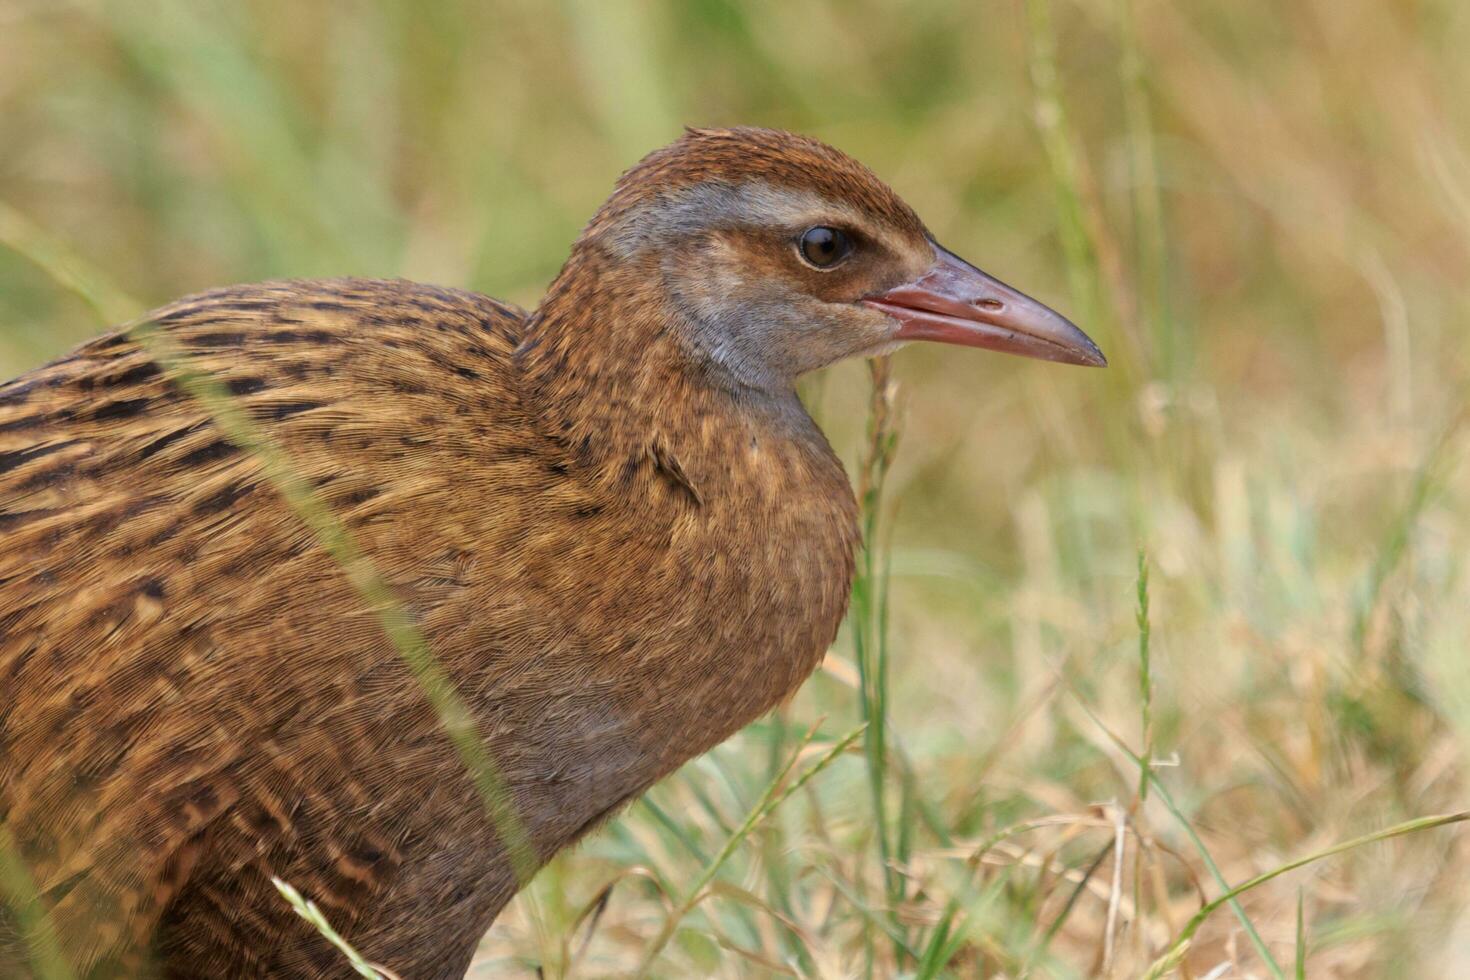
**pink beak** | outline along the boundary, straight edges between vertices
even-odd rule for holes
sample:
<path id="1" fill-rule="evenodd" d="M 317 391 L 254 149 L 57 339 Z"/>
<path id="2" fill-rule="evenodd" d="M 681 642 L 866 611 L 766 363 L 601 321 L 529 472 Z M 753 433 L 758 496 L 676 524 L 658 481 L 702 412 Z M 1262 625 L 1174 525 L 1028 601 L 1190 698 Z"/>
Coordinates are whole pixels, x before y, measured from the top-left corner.
<path id="1" fill-rule="evenodd" d="M 924 340 L 990 349 L 1056 362 L 1092 366 L 1106 366 L 1106 358 L 1094 342 L 1065 317 L 976 268 L 935 243 L 936 262 L 917 279 L 861 300 L 863 304 L 884 312 L 900 323 L 896 340 Z"/>

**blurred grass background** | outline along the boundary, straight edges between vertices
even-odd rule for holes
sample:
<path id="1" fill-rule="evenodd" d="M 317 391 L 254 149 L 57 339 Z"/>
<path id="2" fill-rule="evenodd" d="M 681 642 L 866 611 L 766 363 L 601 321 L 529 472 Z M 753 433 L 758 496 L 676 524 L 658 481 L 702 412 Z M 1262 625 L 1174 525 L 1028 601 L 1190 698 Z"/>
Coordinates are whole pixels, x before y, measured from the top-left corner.
<path id="1" fill-rule="evenodd" d="M 874 573 L 850 630 L 793 705 L 685 769 L 572 854 L 562 855 L 489 935 L 475 975 L 608 976 L 631 969 L 809 726 L 824 718 L 814 752 L 865 715 L 858 668 L 886 657 L 886 824 L 880 828 L 863 759 L 835 761 L 742 841 L 652 968 L 660 976 L 1136 976 L 1165 949 L 1206 895 L 1219 895 L 1190 831 L 1232 885 L 1341 840 L 1463 805 L 1470 748 L 1470 473 L 1464 460 L 1470 319 L 1470 7 L 1455 0 L 1211 0 L 1007 0 L 991 3 L 735 0 L 402 1 L 0 0 L 0 205 L 69 245 L 95 270 L 150 306 L 209 286 L 281 276 L 394 275 L 474 288 L 532 306 L 618 172 L 689 125 L 773 125 L 816 135 L 863 159 L 908 199 L 948 247 L 1073 316 L 1111 356 L 1109 371 L 1090 372 L 944 349 L 905 350 L 892 365 L 898 450 L 875 510 Z M 1452 829 L 1361 847 L 1242 896 L 1275 969 L 1228 910 L 1207 920 L 1181 969 L 1192 977 L 1267 976 L 1290 968 L 1305 935 L 1305 976 L 1470 975 L 1470 845 Z M 0 248 L 0 369 L 7 377 L 41 363 L 106 326 L 23 255 Z M 871 448 L 867 369 L 855 363 L 812 380 L 808 399 L 855 475 Z M 1144 750 L 1137 610 L 1138 548 L 1148 552 L 1152 754 L 1183 824 L 1155 791 L 1140 801 L 1138 765 L 1106 733 Z M 1005 827 L 1029 828 L 976 853 Z"/>

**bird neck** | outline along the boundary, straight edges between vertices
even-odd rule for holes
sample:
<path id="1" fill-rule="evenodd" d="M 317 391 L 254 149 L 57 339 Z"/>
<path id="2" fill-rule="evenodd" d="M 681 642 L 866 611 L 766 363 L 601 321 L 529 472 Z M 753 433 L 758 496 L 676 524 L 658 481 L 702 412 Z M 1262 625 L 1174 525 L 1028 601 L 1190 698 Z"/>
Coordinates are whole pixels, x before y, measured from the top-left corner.
<path id="1" fill-rule="evenodd" d="M 687 342 L 691 326 L 666 293 L 656 261 L 615 261 L 596 248 L 578 246 L 532 316 L 516 355 L 527 402 L 547 435 L 587 462 L 622 461 L 661 449 L 674 452 L 686 466 L 702 464 L 700 457 L 723 452 L 722 443 L 745 422 L 768 431 L 827 446 L 793 391 L 747 387 Z"/>

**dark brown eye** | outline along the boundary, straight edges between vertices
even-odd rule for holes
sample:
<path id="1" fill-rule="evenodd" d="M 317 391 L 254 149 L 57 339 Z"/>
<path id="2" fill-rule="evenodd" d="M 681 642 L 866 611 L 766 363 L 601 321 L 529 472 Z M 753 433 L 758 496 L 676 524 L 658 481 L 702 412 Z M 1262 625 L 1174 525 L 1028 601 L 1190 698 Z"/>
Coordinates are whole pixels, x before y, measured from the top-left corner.
<path id="1" fill-rule="evenodd" d="M 805 231 L 799 241 L 799 249 L 803 258 L 812 265 L 820 269 L 827 269 L 836 265 L 852 251 L 852 245 L 848 236 L 841 230 L 826 226 L 816 226 Z"/>

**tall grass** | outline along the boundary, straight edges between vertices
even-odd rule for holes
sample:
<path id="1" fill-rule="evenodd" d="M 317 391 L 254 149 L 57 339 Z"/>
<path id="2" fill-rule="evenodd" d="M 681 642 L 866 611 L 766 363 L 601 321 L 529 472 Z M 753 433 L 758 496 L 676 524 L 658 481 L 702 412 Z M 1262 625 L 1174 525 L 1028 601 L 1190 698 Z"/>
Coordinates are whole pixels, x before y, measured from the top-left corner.
<path id="1" fill-rule="evenodd" d="M 111 279 L 148 305 L 209 285 L 282 275 L 395 274 L 468 286 L 531 304 L 617 172 L 684 122 L 779 124 L 833 140 L 888 176 L 948 246 L 1069 313 L 1100 340 L 1114 367 L 1090 373 L 939 350 L 907 350 L 871 377 L 848 365 L 815 382 L 807 397 L 859 484 L 866 542 L 846 632 L 795 702 L 673 776 L 584 846 L 553 861 L 487 936 L 476 974 L 695 976 L 1115 976 L 1160 975 L 1461 976 L 1470 850 L 1457 829 L 1470 736 L 1470 511 L 1462 408 L 1470 358 L 1470 122 L 1459 94 L 1470 89 L 1470 18 L 1454 0 L 1166 3 L 1161 0 L 1019 0 L 1015 4 L 678 2 L 238 4 L 75 2 L 0 6 L 0 228 L 72 246 L 78 261 L 51 262 L 56 279 L 0 251 L 0 367 L 21 372 L 96 330 L 84 297 Z M 111 297 L 96 302 L 114 323 L 138 312 Z M 828 754 L 858 725 L 862 752 Z"/>

